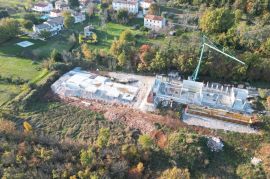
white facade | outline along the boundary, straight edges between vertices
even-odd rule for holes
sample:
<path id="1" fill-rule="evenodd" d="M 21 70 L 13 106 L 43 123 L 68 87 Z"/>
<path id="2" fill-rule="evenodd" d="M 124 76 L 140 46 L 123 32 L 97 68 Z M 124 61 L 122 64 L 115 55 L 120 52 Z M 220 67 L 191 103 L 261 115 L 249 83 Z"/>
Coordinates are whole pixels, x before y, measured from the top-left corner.
<path id="1" fill-rule="evenodd" d="M 112 6 L 115 11 L 122 10 L 126 10 L 130 13 L 137 14 L 139 10 L 139 4 L 137 0 L 113 0 L 112 5 Z"/>
<path id="2" fill-rule="evenodd" d="M 160 16 L 150 15 L 146 15 L 144 18 L 144 27 L 149 28 L 149 29 L 157 31 L 163 28 L 164 26 L 165 28 L 166 21 L 164 20 L 166 19 Z"/>
<path id="3" fill-rule="evenodd" d="M 53 10 L 50 12 L 50 17 L 58 17 L 62 15 L 62 11 L 61 11 L 57 9 Z"/>
<path id="4" fill-rule="evenodd" d="M 37 5 L 36 3 L 32 9 L 34 11 L 45 13 L 47 13 L 51 11 L 52 9 L 53 11 L 53 5 L 50 3 L 37 3 Z"/>
<path id="5" fill-rule="evenodd" d="M 59 33 L 59 31 L 61 31 L 62 30 L 64 25 L 63 24 L 63 18 L 61 17 L 58 17 L 50 19 L 42 24 L 38 25 L 34 25 L 33 27 L 33 31 L 38 34 L 42 32 L 43 31 L 47 31 L 51 32 L 51 35 L 55 35 Z"/>

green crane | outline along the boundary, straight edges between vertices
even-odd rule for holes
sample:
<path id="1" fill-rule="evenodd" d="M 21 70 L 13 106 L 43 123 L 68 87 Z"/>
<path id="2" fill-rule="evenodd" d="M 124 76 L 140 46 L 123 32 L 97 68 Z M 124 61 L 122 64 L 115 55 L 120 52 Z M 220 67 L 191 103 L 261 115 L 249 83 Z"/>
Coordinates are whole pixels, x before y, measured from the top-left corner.
<path id="1" fill-rule="evenodd" d="M 197 78 L 198 74 L 199 70 L 200 70 L 200 66 L 202 62 L 204 51 L 206 46 L 207 47 L 208 47 L 228 57 L 233 60 L 238 62 L 244 65 L 245 65 L 245 63 L 231 55 L 228 54 L 223 51 L 225 50 L 221 50 L 216 47 L 213 42 L 212 42 L 205 36 L 203 36 L 202 40 L 202 44 L 201 49 L 199 61 L 197 66 L 191 77 L 192 80 L 195 81 L 199 78 Z M 206 40 L 212 44 L 206 43 Z"/>

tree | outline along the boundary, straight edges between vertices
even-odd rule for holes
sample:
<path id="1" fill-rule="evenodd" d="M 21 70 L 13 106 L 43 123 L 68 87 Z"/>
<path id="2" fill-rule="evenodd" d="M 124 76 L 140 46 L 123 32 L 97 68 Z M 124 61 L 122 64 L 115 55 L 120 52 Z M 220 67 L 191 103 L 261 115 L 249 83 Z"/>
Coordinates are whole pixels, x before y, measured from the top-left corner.
<path id="1" fill-rule="evenodd" d="M 109 128 L 102 128 L 99 130 L 99 134 L 97 140 L 97 144 L 99 148 L 103 148 L 103 147 L 107 146 L 108 142 L 109 142 L 110 134 Z"/>
<path id="2" fill-rule="evenodd" d="M 87 7 L 86 12 L 89 17 L 90 17 L 94 16 L 95 12 L 95 5 L 93 3 L 89 3 L 89 5 Z"/>
<path id="3" fill-rule="evenodd" d="M 91 61 L 93 57 L 93 55 L 87 44 L 84 43 L 81 47 L 81 51 L 85 59 L 90 60 Z"/>
<path id="4" fill-rule="evenodd" d="M 243 14 L 241 10 L 237 9 L 236 9 L 234 13 L 235 15 L 235 20 L 237 24 L 241 19 Z"/>
<path id="5" fill-rule="evenodd" d="M 49 38 L 51 36 L 51 32 L 46 30 L 44 30 L 40 32 L 39 37 L 45 39 Z"/>
<path id="6" fill-rule="evenodd" d="M 80 153 L 80 160 L 82 165 L 84 166 L 88 166 L 92 164 L 94 160 L 94 155 L 91 148 L 89 146 L 88 150 L 86 150 L 82 149 Z"/>
<path id="7" fill-rule="evenodd" d="M 168 137 L 168 139 L 167 144 L 165 148 L 165 152 L 172 157 L 175 161 L 179 162 L 178 164 L 184 165 L 188 165 L 190 169 L 194 169 L 193 167 L 201 166 L 199 167 L 201 167 L 206 165 L 205 161 L 207 160 L 206 155 L 203 148 L 202 147 L 202 142 L 198 136 L 195 136 L 190 134 L 186 134 L 184 130 L 179 132 L 171 133 Z"/>
<path id="8" fill-rule="evenodd" d="M 153 15 L 160 15 L 160 8 L 157 4 L 153 3 L 155 4 L 151 4 L 148 11 L 148 14 Z"/>
<path id="9" fill-rule="evenodd" d="M 202 17 L 200 18 L 199 25 L 203 32 L 210 33 L 216 33 L 225 32 L 234 25 L 234 14 L 232 14 L 230 10 L 223 8 L 217 8 L 219 9 L 211 10 L 209 9 L 203 13 Z"/>
<path id="10" fill-rule="evenodd" d="M 260 49 L 261 53 L 263 53 L 265 56 L 270 57 L 270 38 L 266 38 L 268 39 L 261 45 Z"/>
<path id="11" fill-rule="evenodd" d="M 118 65 L 122 67 L 127 63 L 127 56 L 125 51 L 123 51 L 118 57 Z"/>
<path id="12" fill-rule="evenodd" d="M 138 141 L 140 145 L 141 145 L 143 149 L 148 150 L 152 148 L 150 147 L 152 147 L 154 143 L 151 137 L 150 136 L 145 134 L 146 135 L 140 135 Z"/>
<path id="13" fill-rule="evenodd" d="M 265 99 L 267 98 L 268 94 L 269 93 L 267 89 L 263 89 L 259 88 L 258 91 L 260 98 Z"/>
<path id="14" fill-rule="evenodd" d="M 148 70 L 149 65 L 151 61 L 155 56 L 155 51 L 150 47 L 152 46 L 148 45 L 145 44 L 141 46 L 139 50 L 139 54 L 140 62 L 138 65 L 137 70 L 140 71 L 144 71 Z"/>
<path id="15" fill-rule="evenodd" d="M 92 39 L 92 43 L 97 43 L 98 42 L 96 33 L 92 33 L 91 39 L 92 37 L 91 41 Z"/>
<path id="16" fill-rule="evenodd" d="M 182 169 L 175 167 L 171 168 L 173 169 L 168 169 L 163 172 L 159 178 L 160 179 L 190 179 L 190 174 L 188 170 L 189 169 Z"/>
<path id="17" fill-rule="evenodd" d="M 20 33 L 19 22 L 17 20 L 10 18 L 4 18 L 0 20 L 0 43 L 15 37 Z"/>
<path id="18" fill-rule="evenodd" d="M 33 26 L 33 22 L 29 20 L 25 20 L 21 21 L 22 26 L 26 29 L 31 30 Z"/>
<path id="19" fill-rule="evenodd" d="M 119 37 L 119 41 L 122 42 L 130 42 L 131 43 L 135 41 L 133 40 L 135 40 L 133 35 L 131 31 L 129 30 L 125 30 L 122 32 L 121 33 Z"/>
<path id="20" fill-rule="evenodd" d="M 52 60 L 54 60 L 56 62 L 62 61 L 62 57 L 61 53 L 60 53 L 55 49 L 53 49 L 50 56 Z"/>
<path id="21" fill-rule="evenodd" d="M 84 41 L 84 35 L 83 34 L 79 34 L 79 44 L 82 44 Z"/>
<path id="22" fill-rule="evenodd" d="M 28 20 L 32 22 L 34 24 L 38 24 L 39 22 L 39 20 L 35 14 L 31 13 L 28 13 L 24 15 L 23 18 L 24 20 Z"/>
<path id="23" fill-rule="evenodd" d="M 123 24 L 127 24 L 129 20 L 128 17 L 128 11 L 123 9 L 118 11 L 117 12 L 116 17 L 116 21 L 119 23 Z"/>
<path id="24" fill-rule="evenodd" d="M 166 65 L 165 59 L 164 59 L 159 51 L 158 52 L 157 51 L 154 59 L 153 59 L 150 65 L 151 69 L 154 71 L 156 71 L 160 72 L 165 69 Z"/>
<path id="25" fill-rule="evenodd" d="M 68 0 L 68 5 L 72 8 L 76 8 L 80 6 L 79 0 Z"/>
<path id="26" fill-rule="evenodd" d="M 72 27 L 74 24 L 75 20 L 73 16 L 71 16 L 71 14 L 66 13 L 68 14 L 64 15 L 64 25 L 66 29 L 67 27 L 67 29 Z"/>
<path id="27" fill-rule="evenodd" d="M 254 166 L 253 165 L 249 163 L 250 164 L 242 164 L 237 167 L 236 173 L 239 177 L 247 179 L 255 178 L 260 179 L 268 178 L 265 175 L 263 168 L 260 166 L 262 165 Z"/>
<path id="28" fill-rule="evenodd" d="M 0 19 L 4 18 L 9 17 L 8 11 L 4 10 L 0 10 Z"/>

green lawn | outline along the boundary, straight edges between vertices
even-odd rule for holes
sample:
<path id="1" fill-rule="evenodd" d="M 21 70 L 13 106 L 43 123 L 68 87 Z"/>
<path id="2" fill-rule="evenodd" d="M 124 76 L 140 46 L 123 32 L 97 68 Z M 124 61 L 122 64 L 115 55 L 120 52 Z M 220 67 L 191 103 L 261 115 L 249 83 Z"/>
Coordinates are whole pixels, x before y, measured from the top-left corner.
<path id="1" fill-rule="evenodd" d="M 0 56 L 0 75 L 6 77 L 19 77 L 26 80 L 31 80 L 38 76 L 41 73 L 40 66 L 39 64 L 33 63 L 33 61 L 25 59 L 14 57 L 10 57 Z"/>
<path id="2" fill-rule="evenodd" d="M 45 41 L 31 39 L 25 36 L 20 37 L 9 41 L 5 43 L 0 45 L 0 55 L 3 56 L 21 56 L 28 55 L 33 56 L 33 58 L 37 60 L 41 60 L 49 56 L 51 52 L 54 48 L 61 52 L 64 50 L 68 50 L 71 48 L 72 44 L 68 43 L 68 40 L 70 33 L 66 32 L 62 34 L 57 36 L 52 37 L 52 38 Z M 17 45 L 16 43 L 20 42 L 23 41 L 29 41 L 33 43 L 34 43 L 34 45 L 24 48 Z"/>
<path id="3" fill-rule="evenodd" d="M 0 74 L 2 77 L 6 77 L 19 78 L 30 81 L 35 81 L 41 78 L 46 72 L 46 70 L 41 70 L 40 68 L 40 64 L 36 63 L 35 63 L 31 60 L 14 57 L 10 57 L 0 56 Z M 6 102 L 12 99 L 21 92 L 21 86 L 7 83 L 0 83 L 0 106 Z"/>
<path id="4" fill-rule="evenodd" d="M 0 83 L 0 106 L 11 99 L 15 97 L 21 90 L 20 86 L 17 85 L 3 84 Z"/>
<path id="5" fill-rule="evenodd" d="M 119 38 L 121 32 L 127 29 L 128 29 L 135 35 L 140 35 L 136 39 L 138 43 L 137 45 L 139 46 L 146 43 L 147 44 L 151 44 L 155 43 L 156 44 L 161 42 L 165 39 L 164 38 L 158 39 L 149 39 L 144 35 L 142 31 L 132 29 L 132 25 L 138 24 L 143 27 L 143 19 L 133 19 L 129 24 L 125 25 L 118 24 L 111 22 L 107 23 L 106 26 L 102 27 L 100 25 L 99 19 L 96 15 L 96 17 L 92 18 L 89 20 L 89 24 L 91 24 L 95 27 L 95 31 L 98 37 L 98 43 L 96 44 L 90 44 L 90 48 L 93 49 L 102 49 L 106 51 L 108 51 L 109 50 L 111 45 L 114 40 Z"/>

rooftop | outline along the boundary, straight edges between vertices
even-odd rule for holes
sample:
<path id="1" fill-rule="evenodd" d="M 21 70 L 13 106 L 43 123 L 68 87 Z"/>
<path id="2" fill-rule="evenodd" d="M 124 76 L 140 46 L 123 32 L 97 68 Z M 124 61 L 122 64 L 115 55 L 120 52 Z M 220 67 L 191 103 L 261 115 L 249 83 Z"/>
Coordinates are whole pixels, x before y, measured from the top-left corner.
<path id="1" fill-rule="evenodd" d="M 136 5 L 138 2 L 139 1 L 131 0 L 113 0 L 113 3 L 126 4 Z"/>
<path id="2" fill-rule="evenodd" d="M 127 85 L 114 82 L 109 79 L 109 78 L 92 73 L 75 69 L 62 76 L 58 81 L 53 84 L 51 88 L 56 94 L 63 95 L 66 97 L 72 96 L 73 97 L 78 97 L 86 99 L 91 99 L 110 100 L 114 100 L 125 103 L 132 103 L 139 90 L 139 88 L 135 86 Z"/>
<path id="3" fill-rule="evenodd" d="M 41 7 L 45 7 L 49 5 L 50 4 L 45 2 L 42 2 L 34 4 L 34 6 Z"/>
<path id="4" fill-rule="evenodd" d="M 161 20 L 165 19 L 161 16 L 151 15 L 147 15 L 143 18 L 151 20 L 163 21 Z"/>

